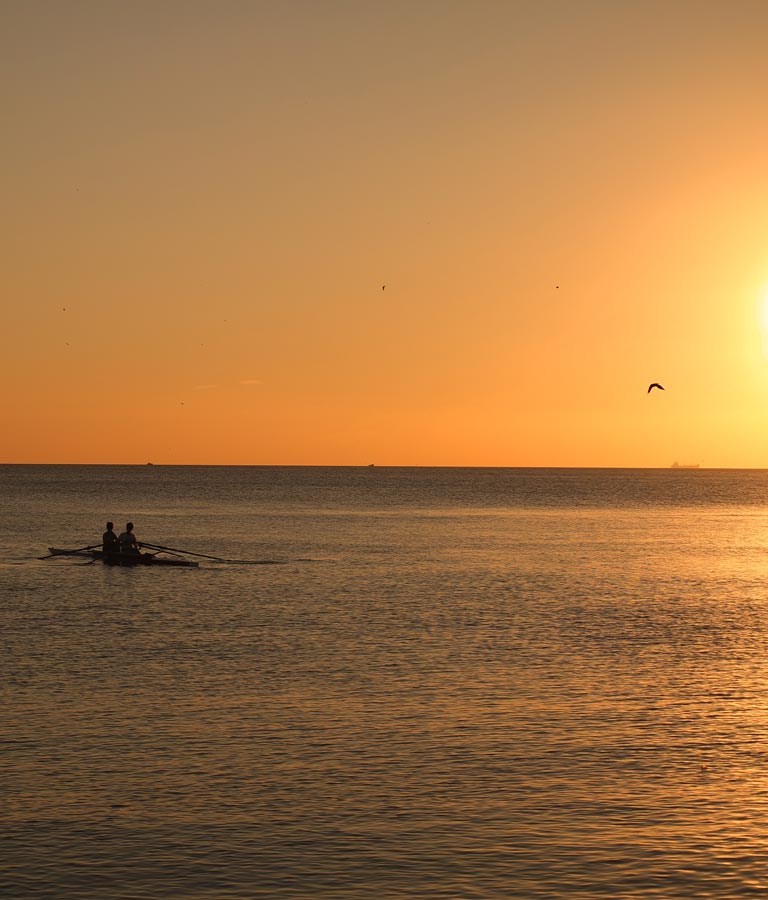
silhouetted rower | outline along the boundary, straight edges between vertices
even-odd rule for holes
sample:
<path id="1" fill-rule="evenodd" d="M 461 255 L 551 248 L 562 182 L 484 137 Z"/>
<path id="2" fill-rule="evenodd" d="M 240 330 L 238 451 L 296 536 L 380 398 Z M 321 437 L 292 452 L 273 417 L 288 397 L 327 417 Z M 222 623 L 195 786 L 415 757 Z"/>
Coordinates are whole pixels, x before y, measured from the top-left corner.
<path id="1" fill-rule="evenodd" d="M 133 523 L 130 522 L 126 524 L 126 529 L 118 538 L 121 553 L 139 554 L 139 544 L 133 532 Z"/>
<path id="2" fill-rule="evenodd" d="M 120 546 L 118 537 L 113 530 L 114 526 L 112 522 L 106 522 L 106 530 L 103 534 L 102 539 L 102 551 L 105 553 L 115 553 L 119 552 Z"/>

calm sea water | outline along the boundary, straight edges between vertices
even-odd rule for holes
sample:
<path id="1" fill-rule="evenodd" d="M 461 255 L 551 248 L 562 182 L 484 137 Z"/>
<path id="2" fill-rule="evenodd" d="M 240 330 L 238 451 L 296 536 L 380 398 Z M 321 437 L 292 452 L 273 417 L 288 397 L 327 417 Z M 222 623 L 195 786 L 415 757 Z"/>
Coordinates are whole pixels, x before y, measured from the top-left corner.
<path id="1" fill-rule="evenodd" d="M 0 890 L 11 899 L 94 900 L 291 898 L 719 898 L 764 896 L 768 890 L 768 471 L 125 467 L 0 466 L 0 656 L 2 695 Z M 201 569 L 131 569 L 38 559 L 49 545 L 77 547 L 97 542 L 107 519 L 135 522 L 138 539 L 238 559 L 278 559 L 282 565 L 229 565 L 202 561 Z"/>

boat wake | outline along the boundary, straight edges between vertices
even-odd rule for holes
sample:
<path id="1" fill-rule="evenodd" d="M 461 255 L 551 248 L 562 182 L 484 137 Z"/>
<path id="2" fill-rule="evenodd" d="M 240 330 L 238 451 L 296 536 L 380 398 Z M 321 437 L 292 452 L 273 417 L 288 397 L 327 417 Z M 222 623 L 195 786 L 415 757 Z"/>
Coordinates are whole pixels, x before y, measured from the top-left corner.
<path id="1" fill-rule="evenodd" d="M 326 562 L 331 560 L 318 559 L 316 558 L 297 558 L 293 559 L 280 559 L 252 560 L 226 559 L 216 560 L 222 564 L 235 565 L 285 565 L 299 563 L 305 563 Z"/>

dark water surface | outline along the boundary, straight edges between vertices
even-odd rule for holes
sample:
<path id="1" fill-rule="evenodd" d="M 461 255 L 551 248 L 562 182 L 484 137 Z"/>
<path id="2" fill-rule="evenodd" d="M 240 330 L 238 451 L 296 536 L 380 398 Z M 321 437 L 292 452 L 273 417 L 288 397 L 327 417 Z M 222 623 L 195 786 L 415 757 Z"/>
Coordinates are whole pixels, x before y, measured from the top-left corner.
<path id="1" fill-rule="evenodd" d="M 0 466 L 0 657 L 2 693 L 0 892 L 14 900 L 280 898 L 716 898 L 764 896 L 768 888 L 768 471 Z M 37 561 L 49 545 L 78 547 L 98 541 L 106 519 L 135 522 L 138 539 L 238 559 L 279 559 L 281 566 L 224 565 L 203 560 L 199 570 L 106 567 L 69 560 Z"/>

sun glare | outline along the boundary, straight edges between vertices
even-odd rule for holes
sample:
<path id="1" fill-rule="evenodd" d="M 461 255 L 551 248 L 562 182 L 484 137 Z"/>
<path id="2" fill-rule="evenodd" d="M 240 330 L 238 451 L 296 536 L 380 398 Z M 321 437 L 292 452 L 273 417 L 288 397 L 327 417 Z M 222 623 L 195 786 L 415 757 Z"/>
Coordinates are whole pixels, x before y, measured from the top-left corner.
<path id="1" fill-rule="evenodd" d="M 764 355 L 768 358 L 768 282 L 761 287 L 759 293 L 757 310 L 758 320 L 762 341 Z"/>

